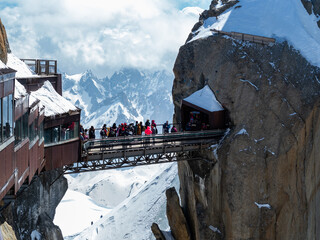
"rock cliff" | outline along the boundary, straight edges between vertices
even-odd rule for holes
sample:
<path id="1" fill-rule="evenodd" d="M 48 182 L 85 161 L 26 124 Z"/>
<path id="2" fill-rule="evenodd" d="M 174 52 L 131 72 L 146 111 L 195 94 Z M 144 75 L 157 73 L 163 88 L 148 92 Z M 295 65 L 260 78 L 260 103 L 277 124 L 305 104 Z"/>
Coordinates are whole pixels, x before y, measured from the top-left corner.
<path id="1" fill-rule="evenodd" d="M 8 40 L 5 28 L 0 19 L 0 60 L 4 63 L 6 64 L 7 62 L 7 53 L 11 53 Z"/>
<path id="2" fill-rule="evenodd" d="M 208 84 L 215 93 L 217 98 L 226 109 L 230 120 L 230 130 L 221 143 L 209 150 L 204 156 L 208 161 L 196 162 L 179 162 L 180 194 L 182 207 L 190 229 L 192 239 L 320 239 L 320 161 L 320 151 L 318 147 L 320 143 L 320 69 L 309 64 L 302 55 L 285 42 L 277 43 L 271 46 L 238 41 L 219 35 L 216 35 L 188 43 L 181 47 L 174 67 L 175 78 L 173 88 L 173 97 L 175 108 L 174 121 L 180 121 L 180 106 L 181 100 Z"/>
<path id="3" fill-rule="evenodd" d="M 32 234 L 40 234 L 42 240 L 62 240 L 63 238 L 61 231 L 58 227 L 53 224 L 53 219 L 55 214 L 55 210 L 65 193 L 68 186 L 66 178 L 64 178 L 61 171 L 55 170 L 56 171 L 43 172 L 38 176 L 34 177 L 31 183 L 28 187 L 17 194 L 16 200 L 9 205 L 1 214 L 10 225 L 12 226 L 16 233 L 17 239 L 30 239 Z"/>

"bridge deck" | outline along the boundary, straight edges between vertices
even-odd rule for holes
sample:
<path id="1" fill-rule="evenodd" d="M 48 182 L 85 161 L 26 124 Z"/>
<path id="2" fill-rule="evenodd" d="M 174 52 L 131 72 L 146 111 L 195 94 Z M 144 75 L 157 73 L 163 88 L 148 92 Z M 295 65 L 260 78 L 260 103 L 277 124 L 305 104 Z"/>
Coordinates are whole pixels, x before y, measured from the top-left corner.
<path id="1" fill-rule="evenodd" d="M 84 150 L 81 161 L 69 166 L 65 166 L 65 173 L 76 173 L 81 172 L 102 170 L 151 164 L 155 164 L 183 160 L 197 160 L 201 159 L 198 153 L 203 149 L 219 141 L 225 130 L 210 130 L 212 131 L 188 132 L 161 135 L 141 136 L 134 136 L 111 138 L 96 140 L 90 140 L 84 144 Z"/>

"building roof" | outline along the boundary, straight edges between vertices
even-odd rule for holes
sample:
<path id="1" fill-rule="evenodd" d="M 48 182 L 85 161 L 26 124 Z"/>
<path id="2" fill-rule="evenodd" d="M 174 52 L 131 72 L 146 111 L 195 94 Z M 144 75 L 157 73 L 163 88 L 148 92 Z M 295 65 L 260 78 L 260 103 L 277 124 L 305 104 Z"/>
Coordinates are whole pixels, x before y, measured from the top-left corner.
<path id="1" fill-rule="evenodd" d="M 45 106 L 45 116 L 48 117 L 64 114 L 69 112 L 70 111 L 76 111 L 79 109 L 73 105 L 73 104 L 57 93 L 50 82 L 51 81 L 46 81 L 42 87 L 36 91 L 30 93 L 30 98 L 29 105 L 31 106 L 35 101 L 40 100 L 40 107 Z"/>
<path id="2" fill-rule="evenodd" d="M 15 80 L 15 88 L 14 97 L 15 99 L 19 99 L 27 95 L 27 92 L 24 86 L 17 80 Z"/>
<path id="3" fill-rule="evenodd" d="M 222 106 L 218 101 L 215 96 L 215 95 L 211 89 L 207 84 L 205 87 L 195 92 L 191 95 L 183 100 L 187 102 L 197 106 L 210 112 L 213 112 L 220 111 L 224 110 Z"/>
<path id="4" fill-rule="evenodd" d="M 29 68 L 30 67 L 13 54 L 11 53 L 8 54 L 8 59 L 7 66 L 17 71 L 16 76 L 16 78 L 22 78 L 38 76 Z"/>

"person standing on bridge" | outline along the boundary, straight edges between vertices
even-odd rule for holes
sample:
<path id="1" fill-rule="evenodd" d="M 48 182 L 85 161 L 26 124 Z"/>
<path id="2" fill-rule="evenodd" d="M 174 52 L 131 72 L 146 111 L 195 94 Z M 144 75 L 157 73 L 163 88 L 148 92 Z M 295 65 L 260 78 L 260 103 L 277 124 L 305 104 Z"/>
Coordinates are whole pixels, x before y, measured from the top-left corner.
<path id="1" fill-rule="evenodd" d="M 148 118 L 145 124 L 146 129 L 148 126 L 150 127 L 151 124 L 150 123 L 149 119 Z"/>
<path id="2" fill-rule="evenodd" d="M 155 134 L 159 133 L 158 132 L 157 127 L 155 126 L 157 126 L 154 119 L 153 121 L 152 119 L 151 128 L 152 132 L 155 131 L 154 135 Z"/>
<path id="3" fill-rule="evenodd" d="M 142 123 L 141 121 L 138 125 L 137 130 L 137 135 L 142 135 Z"/>
<path id="4" fill-rule="evenodd" d="M 145 131 L 145 135 L 151 135 L 152 133 L 152 132 L 150 128 L 150 126 L 147 126 L 147 127 Z"/>
<path id="5" fill-rule="evenodd" d="M 178 132 L 175 126 L 173 124 L 173 127 L 171 129 L 171 133 L 173 133 Z"/>
<path id="6" fill-rule="evenodd" d="M 95 130 L 93 126 L 91 126 L 89 130 L 89 139 L 95 139 Z"/>
<path id="7" fill-rule="evenodd" d="M 169 133 L 170 127 L 170 126 L 167 120 L 163 125 L 163 132 L 164 134 Z"/>
<path id="8" fill-rule="evenodd" d="M 137 120 L 134 127 L 134 131 L 133 135 L 138 135 L 138 126 L 139 124 Z"/>

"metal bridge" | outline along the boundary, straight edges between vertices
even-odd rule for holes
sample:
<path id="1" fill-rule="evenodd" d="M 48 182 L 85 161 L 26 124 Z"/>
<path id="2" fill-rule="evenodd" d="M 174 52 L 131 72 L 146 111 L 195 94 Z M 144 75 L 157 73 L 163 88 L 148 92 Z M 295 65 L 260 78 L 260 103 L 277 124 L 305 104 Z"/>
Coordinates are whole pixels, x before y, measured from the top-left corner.
<path id="1" fill-rule="evenodd" d="M 225 130 L 210 130 L 206 131 L 192 132 L 173 133 L 161 135 L 139 136 L 131 136 L 111 138 L 95 140 L 90 140 L 83 145 L 83 150 L 81 162 L 70 165 L 64 167 L 65 174 L 120 168 L 163 163 L 175 161 L 194 160 L 201 160 L 200 151 L 209 147 L 213 144 L 217 143 L 225 133 Z"/>

